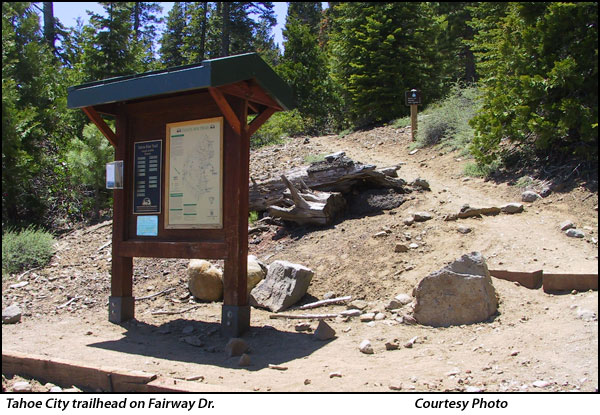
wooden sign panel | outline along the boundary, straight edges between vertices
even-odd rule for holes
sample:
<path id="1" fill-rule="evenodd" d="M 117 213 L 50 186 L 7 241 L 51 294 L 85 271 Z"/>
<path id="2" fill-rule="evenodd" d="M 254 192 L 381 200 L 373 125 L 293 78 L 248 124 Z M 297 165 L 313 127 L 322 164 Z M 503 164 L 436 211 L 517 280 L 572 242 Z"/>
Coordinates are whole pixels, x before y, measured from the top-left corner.
<path id="1" fill-rule="evenodd" d="M 422 104 L 421 99 L 421 94 L 420 90 L 413 89 L 405 92 L 405 105 L 420 105 Z"/>
<path id="2" fill-rule="evenodd" d="M 213 118 L 166 124 L 166 140 L 165 187 L 166 200 L 164 229 L 223 229 L 223 117 Z"/>

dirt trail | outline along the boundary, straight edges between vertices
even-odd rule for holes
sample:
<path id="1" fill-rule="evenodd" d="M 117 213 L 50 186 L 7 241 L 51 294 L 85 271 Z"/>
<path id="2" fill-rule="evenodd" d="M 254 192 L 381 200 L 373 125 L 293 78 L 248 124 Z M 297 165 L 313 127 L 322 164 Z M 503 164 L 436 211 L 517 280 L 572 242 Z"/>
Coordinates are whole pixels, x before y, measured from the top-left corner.
<path id="1" fill-rule="evenodd" d="M 204 376 L 199 382 L 252 391 L 390 391 L 390 385 L 405 391 L 463 391 L 470 387 L 486 391 L 595 391 L 598 384 L 598 322 L 579 318 L 578 310 L 586 309 L 598 314 L 598 291 L 552 295 L 493 278 L 500 300 L 499 315 L 490 322 L 457 327 L 437 328 L 399 324 L 388 311 L 385 320 L 362 324 L 358 319 L 329 321 L 338 336 L 328 342 L 315 341 L 311 334 L 294 331 L 298 320 L 273 320 L 265 310 L 252 309 L 251 331 L 244 337 L 251 347 L 251 366 L 239 367 L 237 358 L 227 358 L 224 352 L 226 340 L 218 334 L 221 304 L 205 304 L 185 314 L 170 316 L 151 315 L 151 311 L 160 309 L 177 310 L 188 306 L 184 260 L 135 259 L 134 295 L 143 296 L 176 286 L 174 292 L 136 303 L 136 320 L 119 326 L 108 323 L 106 301 L 109 291 L 110 248 L 101 248 L 110 238 L 110 226 L 91 230 L 80 230 L 60 240 L 61 251 L 50 267 L 29 273 L 20 280 L 29 282 L 28 288 L 9 288 L 16 280 L 3 281 L 3 306 L 15 302 L 25 304 L 26 314 L 20 324 L 2 326 L 2 349 L 46 355 L 101 365 L 138 369 L 173 377 Z M 411 155 L 409 134 L 405 131 L 384 127 L 340 137 L 293 139 L 288 144 L 260 150 L 252 155 L 251 175 L 264 177 L 304 163 L 305 158 L 344 150 L 351 159 L 384 167 L 403 163 L 398 176 L 408 181 L 418 177 L 428 180 L 432 191 L 414 191 L 400 207 L 377 215 L 347 218 L 327 228 L 297 228 L 285 233 L 263 233 L 250 243 L 250 252 L 269 263 L 277 259 L 300 263 L 315 270 L 308 297 L 319 299 L 329 292 L 368 301 L 368 309 L 383 311 L 384 304 L 399 293 L 410 293 L 420 279 L 472 250 L 482 252 L 490 268 L 529 271 L 597 273 L 598 197 L 578 188 L 527 204 L 521 214 L 443 221 L 444 214 L 455 213 L 465 204 L 482 207 L 520 201 L 521 188 L 462 176 L 465 160 L 455 152 L 445 154 L 435 149 L 422 149 Z M 587 234 L 584 239 L 568 238 L 557 226 L 568 218 Z M 435 218 L 406 227 L 402 221 L 409 213 L 428 210 Z M 383 344 L 397 338 L 401 344 L 417 336 L 415 346 L 387 352 Z M 204 344 L 198 348 L 180 341 L 189 326 Z M 404 253 L 393 252 L 396 242 L 417 243 L 419 247 Z M 361 354 L 357 345 L 369 338 L 376 352 L 372 355 Z M 346 308 L 340 305 L 315 309 L 319 313 L 338 312 Z M 65 308 L 56 308 L 68 301 L 70 295 L 82 297 Z M 467 234 L 456 232 L 459 224 L 473 229 Z M 287 371 L 270 370 L 269 364 L 284 365 Z M 387 236 L 373 237 L 384 228 L 391 231 Z M 533 386 L 534 381 L 548 382 L 546 387 Z"/>

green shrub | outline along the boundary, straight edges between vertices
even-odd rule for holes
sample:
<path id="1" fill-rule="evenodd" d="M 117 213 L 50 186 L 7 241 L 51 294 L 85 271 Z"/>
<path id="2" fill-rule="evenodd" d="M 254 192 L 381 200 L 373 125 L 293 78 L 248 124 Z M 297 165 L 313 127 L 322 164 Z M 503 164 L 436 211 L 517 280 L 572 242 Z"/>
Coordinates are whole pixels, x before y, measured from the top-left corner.
<path id="1" fill-rule="evenodd" d="M 464 170 L 464 175 L 472 177 L 487 177 L 498 170 L 500 166 L 500 161 L 496 161 L 490 164 L 469 163 L 465 165 Z"/>
<path id="2" fill-rule="evenodd" d="M 249 219 L 248 217 L 249 224 L 253 225 L 259 218 L 259 213 L 256 211 L 250 211 L 249 214 Z"/>
<path id="3" fill-rule="evenodd" d="M 296 109 L 291 111 L 279 112 L 276 113 L 255 132 L 251 138 L 251 146 L 254 148 L 281 143 L 286 138 L 300 135 L 305 132 L 305 124 L 302 117 Z"/>
<path id="4" fill-rule="evenodd" d="M 445 99 L 425 110 L 419 117 L 416 141 L 420 147 L 431 146 L 439 144 L 443 147 L 448 147 L 452 150 L 461 150 L 466 154 L 473 137 L 473 130 L 468 122 L 474 117 L 479 105 L 479 92 L 475 86 L 463 86 L 457 83 Z"/>
<path id="5" fill-rule="evenodd" d="M 50 260 L 54 252 L 54 237 L 49 233 L 35 228 L 31 226 L 26 229 L 19 232 L 11 229 L 5 232 L 2 237 L 2 271 L 3 275 L 17 272 L 23 270 L 46 265 Z"/>

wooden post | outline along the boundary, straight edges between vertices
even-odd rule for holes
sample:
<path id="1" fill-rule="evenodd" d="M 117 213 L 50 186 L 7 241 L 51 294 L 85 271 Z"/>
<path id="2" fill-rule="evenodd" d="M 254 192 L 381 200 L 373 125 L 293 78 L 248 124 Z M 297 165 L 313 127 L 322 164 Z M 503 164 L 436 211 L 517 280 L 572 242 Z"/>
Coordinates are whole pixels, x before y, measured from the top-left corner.
<path id="1" fill-rule="evenodd" d="M 225 220 L 232 221 L 231 225 L 226 227 L 231 230 L 226 236 L 228 248 L 228 254 L 225 260 L 223 277 L 224 291 L 221 326 L 223 337 L 238 337 L 249 329 L 250 321 L 250 308 L 248 303 L 247 288 L 248 223 L 248 209 L 249 203 L 248 192 L 250 147 L 247 122 L 248 105 L 246 100 L 236 99 L 234 105 L 236 116 L 240 123 L 240 134 L 236 134 L 235 128 L 228 127 L 230 136 L 228 142 L 234 144 L 233 153 L 237 153 L 237 157 L 228 156 L 228 161 L 234 164 L 224 165 L 228 175 L 232 175 L 226 180 L 232 185 L 225 188 L 236 190 L 225 199 Z"/>
<path id="2" fill-rule="evenodd" d="M 410 105 L 411 128 L 411 138 L 413 142 L 415 139 L 416 134 L 418 126 L 417 115 L 417 105 Z"/>
<path id="3" fill-rule="evenodd" d="M 115 160 L 125 160 L 124 189 L 115 189 L 113 193 L 113 223 L 112 246 L 111 277 L 111 295 L 109 299 L 109 321 L 116 323 L 121 323 L 134 317 L 134 301 L 132 293 L 133 257 L 122 257 L 118 249 L 120 242 L 127 240 L 127 232 L 126 219 L 128 202 L 125 189 L 130 189 L 132 185 L 131 176 L 131 171 L 128 161 L 129 150 L 130 144 L 127 139 L 127 124 L 125 115 L 121 111 L 117 118 Z"/>

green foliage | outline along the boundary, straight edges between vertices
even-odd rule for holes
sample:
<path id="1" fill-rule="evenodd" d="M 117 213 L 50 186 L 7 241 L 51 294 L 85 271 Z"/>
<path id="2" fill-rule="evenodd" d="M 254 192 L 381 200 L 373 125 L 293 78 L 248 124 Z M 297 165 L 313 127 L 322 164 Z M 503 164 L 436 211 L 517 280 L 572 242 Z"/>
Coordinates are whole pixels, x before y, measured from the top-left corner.
<path id="1" fill-rule="evenodd" d="M 251 136 L 251 146 L 254 148 L 281 143 L 286 138 L 301 135 L 306 129 L 304 121 L 298 110 L 296 109 L 289 111 L 276 113 L 256 132 Z"/>
<path id="2" fill-rule="evenodd" d="M 460 149 L 466 152 L 473 139 L 474 132 L 469 122 L 474 116 L 480 105 L 480 99 L 478 89 L 474 86 L 465 87 L 456 83 L 446 98 L 427 108 L 420 117 L 416 137 L 419 147 L 429 146 L 439 144 L 452 150 Z"/>
<path id="3" fill-rule="evenodd" d="M 325 160 L 325 155 L 323 154 L 313 155 L 315 154 L 310 154 L 305 157 L 304 160 L 305 163 L 310 164 L 323 161 Z"/>
<path id="4" fill-rule="evenodd" d="M 434 17 L 431 3 L 403 3 L 346 2 L 334 5 L 335 24 L 331 34 L 332 69 L 335 82 L 340 85 L 350 121 L 359 126 L 395 119 L 409 112 L 404 102 L 404 92 L 413 88 L 419 88 L 431 103 L 443 93 L 439 68 L 436 63 L 436 37 L 443 19 Z"/>
<path id="5" fill-rule="evenodd" d="M 31 226 L 19 232 L 13 229 L 7 230 L 2 236 L 2 275 L 13 273 L 32 268 L 46 265 L 50 260 L 54 252 L 54 237 L 49 233 Z"/>
<path id="6" fill-rule="evenodd" d="M 491 162 L 493 163 L 483 165 L 478 163 L 467 163 L 464 168 L 464 173 L 466 176 L 477 177 L 482 178 L 487 177 L 499 170 L 500 166 L 500 162 L 498 161 Z"/>
<path id="7" fill-rule="evenodd" d="M 285 50 L 281 63 L 276 69 L 277 73 L 293 88 L 298 109 L 304 120 L 307 134 L 317 134 L 335 129 L 339 125 L 337 121 L 340 104 L 330 75 L 326 52 L 320 43 L 318 27 L 320 22 L 321 4 L 313 2 L 290 3 L 285 28 L 283 32 Z"/>
<path id="8" fill-rule="evenodd" d="M 597 129 L 598 117 L 598 58 L 597 3 L 588 2 L 570 3 L 537 3 L 524 2 L 480 7 L 472 24 L 478 31 L 473 42 L 479 62 L 484 94 L 482 111 L 471 122 L 477 132 L 471 149 L 479 164 L 489 164 L 516 146 L 530 147 L 540 154 L 551 154 L 557 158 L 577 157 L 597 160 L 598 133 Z"/>
<path id="9" fill-rule="evenodd" d="M 98 218 L 101 210 L 109 207 L 110 196 L 105 187 L 105 164 L 114 160 L 114 150 L 98 129 L 93 124 L 89 124 L 84 128 L 82 139 L 75 138 L 71 141 L 69 150 L 66 156 L 67 164 L 70 172 L 72 188 L 71 196 L 76 202 L 72 204 L 70 214 L 82 217 L 91 217 L 92 221 Z"/>
<path id="10" fill-rule="evenodd" d="M 253 225 L 259 218 L 259 213 L 256 211 L 250 211 L 248 221 L 250 225 Z"/>

